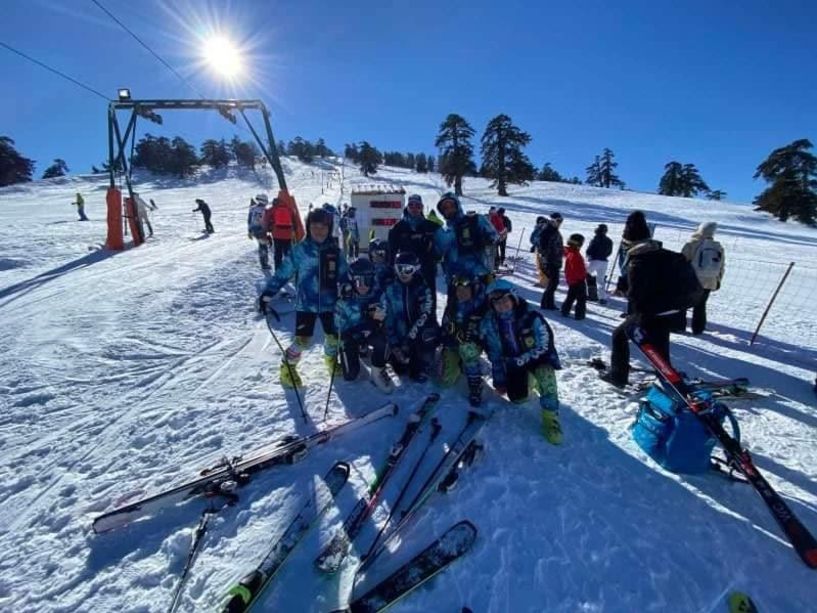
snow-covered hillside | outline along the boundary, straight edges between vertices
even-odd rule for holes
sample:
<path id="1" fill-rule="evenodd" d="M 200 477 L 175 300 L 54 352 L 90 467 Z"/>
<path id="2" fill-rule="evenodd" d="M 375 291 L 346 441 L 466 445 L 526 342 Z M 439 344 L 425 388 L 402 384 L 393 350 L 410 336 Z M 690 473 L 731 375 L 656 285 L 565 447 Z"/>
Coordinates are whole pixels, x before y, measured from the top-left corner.
<path id="1" fill-rule="evenodd" d="M 155 236 L 140 248 L 114 254 L 98 248 L 105 239 L 105 176 L 71 177 L 0 189 L 0 524 L 0 609 L 19 611 L 161 611 L 167 608 L 202 507 L 193 502 L 115 532 L 94 536 L 89 525 L 95 516 L 129 497 L 179 483 L 222 456 L 246 452 L 291 434 L 308 435 L 321 426 L 329 383 L 318 344 L 304 354 L 305 403 L 314 423 L 305 426 L 293 396 L 284 394 L 277 381 L 280 352 L 253 306 L 259 272 L 255 244 L 246 237 L 248 198 L 273 185 L 268 176 L 238 176 L 232 171 L 183 182 L 147 177 L 136 187 L 160 206 L 152 218 Z M 541 438 L 535 405 L 514 406 L 490 392 L 485 397 L 494 414 L 483 430 L 486 452 L 450 493 L 433 497 L 396 557 L 418 548 L 462 518 L 478 526 L 480 538 L 468 556 L 397 606 L 394 611 L 459 611 L 466 605 L 476 613 L 539 611 L 722 611 L 728 590 L 747 590 L 763 611 L 812 611 L 817 597 L 816 575 L 798 560 L 753 489 L 715 477 L 678 477 L 662 471 L 633 444 L 628 430 L 637 405 L 612 392 L 583 361 L 608 352 L 610 332 L 618 323 L 624 301 L 613 298 L 605 308 L 591 302 L 584 322 L 551 315 L 565 369 L 558 373 L 565 443 L 553 448 Z M 515 226 L 508 244 L 512 254 L 523 229 L 522 258 L 513 277 L 525 298 L 539 304 L 527 238 L 536 216 L 558 210 L 564 216 L 563 235 L 581 231 L 587 238 L 602 221 L 616 239 L 630 210 L 640 207 L 657 226 L 656 237 L 678 249 L 698 222 L 716 220 L 728 255 L 725 287 L 710 298 L 711 329 L 701 337 L 673 336 L 673 363 L 690 374 L 711 377 L 748 376 L 763 397 L 732 403 L 757 464 L 808 527 L 817 534 L 817 410 L 811 388 L 817 366 L 817 337 L 812 298 L 817 298 L 817 230 L 771 220 L 747 206 L 537 182 L 499 199 L 483 179 L 466 179 L 464 207 L 485 213 L 490 205 L 504 206 Z M 340 605 L 349 587 L 350 571 L 329 579 L 313 572 L 312 558 L 380 466 L 412 407 L 434 386 L 403 383 L 390 398 L 363 381 L 336 384 L 329 400 L 328 423 L 335 424 L 394 400 L 402 413 L 316 449 L 297 465 L 270 469 L 241 490 L 241 500 L 212 519 L 183 597 L 181 610 L 215 610 L 232 584 L 256 565 L 301 505 L 311 480 L 339 459 L 352 463 L 350 484 L 286 564 L 260 610 L 328 611 Z M 344 184 L 327 187 L 318 168 L 286 160 L 289 187 L 305 214 L 308 203 L 345 202 L 354 183 L 372 183 L 347 165 Z M 438 175 L 383 168 L 375 181 L 395 183 L 422 195 L 428 207 L 447 189 Z M 773 289 L 790 260 L 797 265 L 754 346 L 747 342 Z M 468 410 L 464 390 L 444 390 L 440 418 L 450 426 Z M 200 214 L 191 212 L 198 196 L 211 203 L 215 235 L 205 235 Z M 78 222 L 71 203 L 77 190 L 84 194 L 90 222 Z M 287 314 L 275 331 L 285 345 L 292 337 L 293 314 Z"/>

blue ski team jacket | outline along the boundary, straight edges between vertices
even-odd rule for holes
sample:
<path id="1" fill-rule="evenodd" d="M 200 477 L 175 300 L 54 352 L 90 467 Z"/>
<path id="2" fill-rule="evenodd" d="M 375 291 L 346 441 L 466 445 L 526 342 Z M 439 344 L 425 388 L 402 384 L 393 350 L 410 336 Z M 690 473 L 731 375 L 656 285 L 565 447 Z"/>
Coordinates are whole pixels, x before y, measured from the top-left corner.
<path id="1" fill-rule="evenodd" d="M 369 315 L 368 310 L 375 304 L 385 309 L 383 302 L 383 293 L 376 288 L 371 288 L 367 295 L 361 295 L 349 285 L 342 290 L 342 296 L 336 303 L 334 314 L 335 324 L 338 334 L 342 338 L 345 334 L 352 335 L 373 330 L 377 324 Z"/>
<path id="2" fill-rule="evenodd" d="M 297 311 L 316 313 L 334 313 L 340 284 L 348 280 L 348 267 L 346 261 L 335 240 L 330 237 L 320 245 L 308 237 L 293 246 L 290 252 L 274 275 L 267 282 L 266 291 L 274 295 L 289 281 L 295 276 L 296 292 L 295 307 Z"/>
<path id="3" fill-rule="evenodd" d="M 389 284 L 384 291 L 383 302 L 386 308 L 386 326 L 387 340 L 392 347 L 405 343 L 410 343 L 409 334 L 413 329 L 416 335 L 425 327 L 434 322 L 434 315 L 432 311 L 432 292 L 419 272 L 414 274 L 410 283 L 405 284 L 396 279 Z"/>
<path id="4" fill-rule="evenodd" d="M 455 218 L 451 220 L 446 220 L 445 226 L 437 229 L 434 238 L 435 250 L 442 261 L 442 266 L 448 280 L 454 275 L 483 276 L 491 272 L 485 262 L 486 256 L 485 252 L 486 248 L 498 242 L 499 238 L 495 229 L 490 223 L 485 216 L 472 214 L 466 215 L 458 202 L 458 208 Z M 466 225 L 472 225 L 476 235 L 472 238 L 481 245 L 476 249 L 466 250 L 462 248 L 462 237 L 458 235 Z M 473 215 L 476 219 L 470 220 Z"/>

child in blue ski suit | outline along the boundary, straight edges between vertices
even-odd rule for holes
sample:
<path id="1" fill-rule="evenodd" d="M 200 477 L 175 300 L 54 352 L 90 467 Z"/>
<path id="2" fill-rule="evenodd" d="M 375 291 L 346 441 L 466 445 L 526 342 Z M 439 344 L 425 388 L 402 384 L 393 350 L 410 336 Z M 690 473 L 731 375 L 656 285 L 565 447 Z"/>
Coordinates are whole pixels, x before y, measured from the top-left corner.
<path id="1" fill-rule="evenodd" d="M 436 230 L 434 238 L 435 249 L 442 262 L 442 266 L 448 281 L 455 275 L 478 276 L 488 283 L 492 279 L 493 267 L 486 264 L 486 249 L 496 244 L 500 240 L 497 232 L 485 216 L 463 212 L 459 199 L 455 194 L 448 192 L 442 196 L 437 205 L 437 209 L 446 221 L 446 225 Z"/>
<path id="2" fill-rule="evenodd" d="M 291 251 L 283 261 L 281 266 L 267 282 L 266 288 L 261 296 L 259 306 L 262 311 L 266 312 L 266 305 L 289 280 L 296 276 L 296 325 L 294 342 L 287 348 L 281 365 L 280 376 L 281 384 L 286 387 L 301 387 L 303 382 L 295 369 L 303 350 L 309 346 L 314 330 L 316 319 L 320 318 L 324 333 L 324 358 L 330 374 L 334 373 L 337 363 L 338 340 L 334 319 L 334 313 L 339 286 L 347 276 L 347 264 L 335 240 L 331 237 L 333 220 L 331 214 L 321 209 L 314 209 L 307 217 L 307 237 L 292 247 Z"/>
<path id="3" fill-rule="evenodd" d="M 481 324 L 481 333 L 492 368 L 493 383 L 497 393 L 506 394 L 513 403 L 521 403 L 527 400 L 530 389 L 530 378 L 539 395 L 542 421 L 542 433 L 551 444 L 558 445 L 563 439 L 558 413 L 559 405 L 555 370 L 561 367 L 554 343 L 552 330 L 539 312 L 529 307 L 527 302 L 519 298 L 513 285 L 506 280 L 497 280 L 486 289 L 490 307 Z"/>
<path id="4" fill-rule="evenodd" d="M 350 263 L 349 272 L 351 282 L 342 286 L 341 295 L 335 307 L 335 324 L 340 340 L 340 359 L 344 380 L 351 381 L 357 379 L 360 372 L 360 357 L 371 349 L 371 380 L 380 389 L 386 393 L 393 392 L 393 384 L 386 368 L 386 361 L 388 349 L 384 325 L 386 315 L 385 306 L 381 303 L 382 293 L 375 284 L 374 267 L 368 259 L 362 258 Z"/>
<path id="5" fill-rule="evenodd" d="M 410 378 L 421 383 L 427 381 L 438 338 L 438 329 L 433 313 L 431 292 L 420 271 L 420 261 L 414 253 L 403 252 L 396 255 L 394 267 L 396 279 L 387 286 L 384 293 L 384 302 L 386 309 L 386 328 L 391 356 L 391 363 L 397 375 L 408 372 Z"/>
<path id="6" fill-rule="evenodd" d="M 384 291 L 387 286 L 394 280 L 394 271 L 393 266 L 389 264 L 388 244 L 382 239 L 374 239 L 369 242 L 369 256 L 374 268 L 375 280 L 376 286 L 380 292 Z"/>
<path id="7" fill-rule="evenodd" d="M 443 347 L 440 366 L 440 384 L 447 387 L 456 383 L 461 371 L 465 372 L 469 390 L 469 401 L 472 406 L 480 406 L 482 396 L 482 378 L 479 365 L 479 357 L 482 351 L 480 343 L 480 324 L 486 313 L 485 287 L 478 277 L 453 276 L 449 287 L 448 298 L 442 322 L 442 341 Z"/>

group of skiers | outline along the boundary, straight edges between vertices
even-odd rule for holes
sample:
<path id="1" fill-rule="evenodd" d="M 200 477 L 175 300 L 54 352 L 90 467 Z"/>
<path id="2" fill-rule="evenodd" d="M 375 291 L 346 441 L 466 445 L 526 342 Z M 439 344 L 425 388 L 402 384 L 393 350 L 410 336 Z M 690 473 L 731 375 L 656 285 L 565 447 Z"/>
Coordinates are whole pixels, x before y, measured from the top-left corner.
<path id="1" fill-rule="evenodd" d="M 269 259 L 269 249 L 273 249 L 273 264 L 276 271 L 280 268 L 284 260 L 291 252 L 293 243 L 297 238 L 297 226 L 295 214 L 289 205 L 277 198 L 273 198 L 271 206 L 267 195 L 259 192 L 250 202 L 247 222 L 249 239 L 257 240 L 259 260 L 262 270 L 266 273 L 271 270 Z"/>
<path id="2" fill-rule="evenodd" d="M 494 276 L 492 255 L 503 237 L 487 216 L 464 212 L 456 194 L 445 193 L 435 207 L 445 224 L 441 226 L 424 216 L 424 202 L 418 194 L 410 196 L 402 218 L 389 232 L 388 241 L 375 239 L 369 242 L 369 256 L 353 258 L 349 264 L 333 234 L 337 217 L 327 207 L 312 209 L 307 216 L 305 239 L 296 244 L 267 282 L 258 306 L 265 314 L 274 296 L 293 278 L 296 286 L 294 341 L 285 349 L 279 376 L 284 387 L 299 387 L 303 384 L 296 368 L 303 352 L 309 345 L 318 318 L 324 331 L 324 358 L 331 377 L 339 370 L 348 382 L 357 379 L 361 371 L 361 357 L 370 356 L 372 383 L 388 394 L 395 386 L 387 367 L 421 384 L 433 375 L 443 385 L 453 385 L 464 372 L 468 387 L 468 400 L 473 407 L 482 403 L 483 383 L 478 360 L 483 350 L 490 359 L 494 389 L 516 403 L 526 401 L 532 389 L 538 392 L 544 438 L 556 445 L 562 441 L 555 370 L 561 368 L 551 329 L 541 314 L 520 297 L 512 283 Z M 447 287 L 447 302 L 441 323 L 436 319 L 437 265 L 441 265 Z"/>

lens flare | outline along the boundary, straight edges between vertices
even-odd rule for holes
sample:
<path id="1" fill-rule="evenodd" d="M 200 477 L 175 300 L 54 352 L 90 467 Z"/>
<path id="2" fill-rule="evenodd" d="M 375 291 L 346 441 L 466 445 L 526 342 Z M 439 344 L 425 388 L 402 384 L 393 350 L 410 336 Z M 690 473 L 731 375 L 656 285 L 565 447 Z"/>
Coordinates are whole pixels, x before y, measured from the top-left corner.
<path id="1" fill-rule="evenodd" d="M 244 69 L 242 57 L 238 48 L 225 37 L 215 36 L 204 42 L 203 55 L 206 62 L 215 72 L 224 77 L 231 78 L 235 78 L 241 75 Z"/>

